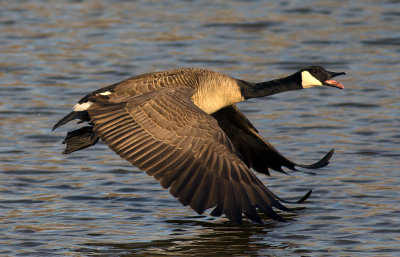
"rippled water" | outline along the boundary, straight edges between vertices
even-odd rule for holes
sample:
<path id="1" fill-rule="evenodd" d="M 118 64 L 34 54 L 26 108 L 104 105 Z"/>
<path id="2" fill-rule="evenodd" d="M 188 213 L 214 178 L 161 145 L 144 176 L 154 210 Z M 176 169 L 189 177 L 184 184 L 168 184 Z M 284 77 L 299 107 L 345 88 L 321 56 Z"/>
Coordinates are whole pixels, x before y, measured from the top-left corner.
<path id="1" fill-rule="evenodd" d="M 187 255 L 356 256 L 398 256 L 400 249 L 400 155 L 400 0 L 372 1 L 199 1 L 0 1 L 0 255 L 68 256 L 153 255 Z M 229 223 L 226 218 L 214 218 L 207 215 L 199 215 L 183 206 L 155 181 L 116 155 L 103 144 L 71 155 L 62 155 L 62 141 L 69 126 L 51 133 L 52 125 L 66 113 L 81 96 L 95 89 L 141 73 L 180 67 L 204 67 L 251 81 L 277 78 L 310 64 L 320 64 L 333 71 L 346 71 L 348 76 L 339 78 L 347 90 L 340 91 L 331 88 L 302 90 L 249 101 L 239 105 L 265 137 L 287 156 L 296 161 L 308 162 L 316 160 L 332 147 L 337 150 L 330 165 L 312 175 L 295 172 L 290 177 L 273 172 L 271 177 L 259 176 L 276 194 L 289 199 L 301 195 L 311 188 L 315 191 L 304 209 L 294 214 L 282 214 L 291 221 L 286 223 L 267 221 L 264 227 L 247 222 L 239 226 Z"/>

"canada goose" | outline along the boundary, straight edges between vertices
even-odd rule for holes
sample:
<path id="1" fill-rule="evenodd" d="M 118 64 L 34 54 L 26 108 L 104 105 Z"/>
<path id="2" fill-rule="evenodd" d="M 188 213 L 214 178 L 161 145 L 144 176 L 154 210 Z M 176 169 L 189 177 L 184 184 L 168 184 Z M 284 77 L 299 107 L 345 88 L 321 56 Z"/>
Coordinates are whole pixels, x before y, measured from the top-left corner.
<path id="1" fill-rule="evenodd" d="M 232 222 L 241 223 L 243 213 L 254 222 L 262 224 L 262 220 L 257 213 L 257 208 L 271 218 L 281 221 L 285 220 L 275 212 L 272 207 L 286 211 L 292 211 L 281 204 L 283 200 L 273 194 L 249 169 L 269 175 L 269 168 L 283 172 L 282 166 L 295 170 L 296 166 L 311 169 L 315 169 L 327 165 L 333 153 L 333 149 L 319 161 L 310 165 L 297 164 L 287 159 L 258 134 L 257 130 L 235 105 L 250 98 L 266 96 L 286 91 L 319 86 L 329 86 L 343 89 L 343 85 L 331 78 L 345 73 L 330 72 L 319 66 L 310 66 L 287 77 L 260 83 L 251 83 L 208 70 L 196 68 L 185 68 L 140 75 L 97 90 L 85 96 L 76 104 L 71 112 L 54 125 L 53 130 L 74 119 L 88 121 L 89 125 L 68 133 L 63 143 L 67 144 L 64 153 L 70 153 L 94 145 L 100 138 L 119 155 L 158 180 L 163 188 L 169 188 L 172 195 L 184 205 L 188 205 L 199 214 L 212 207 L 216 207 L 210 215 L 219 216 L 224 213 Z M 302 199 L 297 202 L 303 201 L 311 195 L 311 189 Z"/>

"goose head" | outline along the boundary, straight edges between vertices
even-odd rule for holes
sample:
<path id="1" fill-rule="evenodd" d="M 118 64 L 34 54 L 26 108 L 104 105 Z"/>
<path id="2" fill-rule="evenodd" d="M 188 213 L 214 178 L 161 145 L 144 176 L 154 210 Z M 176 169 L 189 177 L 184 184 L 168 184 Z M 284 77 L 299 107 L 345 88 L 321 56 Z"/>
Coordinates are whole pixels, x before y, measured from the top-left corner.
<path id="1" fill-rule="evenodd" d="M 310 67 L 303 69 L 299 71 L 301 75 L 301 86 L 304 88 L 308 88 L 318 86 L 326 86 L 335 87 L 340 89 L 344 89 L 343 85 L 340 83 L 332 79 L 334 77 L 341 75 L 345 75 L 345 72 L 333 72 L 325 70 L 323 67 L 319 66 L 310 66 Z"/>

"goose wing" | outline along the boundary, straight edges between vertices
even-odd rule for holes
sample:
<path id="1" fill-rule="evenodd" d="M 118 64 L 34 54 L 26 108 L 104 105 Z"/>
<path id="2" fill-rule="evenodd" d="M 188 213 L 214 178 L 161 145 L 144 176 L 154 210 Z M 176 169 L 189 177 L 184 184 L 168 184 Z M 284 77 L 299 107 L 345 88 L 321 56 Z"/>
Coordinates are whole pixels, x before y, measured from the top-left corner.
<path id="1" fill-rule="evenodd" d="M 164 188 L 169 188 L 172 195 L 178 199 L 184 205 L 188 205 L 201 215 L 207 208 L 216 207 L 211 214 L 215 216 L 219 216 L 224 213 L 233 222 L 241 223 L 243 213 L 252 220 L 258 223 L 263 223 L 257 213 L 257 208 L 273 219 L 284 220 L 272 210 L 272 206 L 285 211 L 291 210 L 282 205 L 279 198 L 270 191 L 249 169 L 247 165 L 239 158 L 234 146 L 213 117 L 207 114 L 197 107 L 190 99 L 195 89 L 177 86 L 173 88 L 163 88 L 136 95 L 125 90 L 123 95 L 120 88 L 116 87 L 112 94 L 93 95 L 88 99 L 93 103 L 87 111 L 94 126 L 94 130 L 107 145 L 118 154 L 142 170 L 155 177 Z"/>
<path id="2" fill-rule="evenodd" d="M 234 105 L 223 108 L 211 115 L 218 121 L 219 125 L 224 131 L 236 148 L 241 154 L 248 167 L 251 167 L 258 172 L 269 175 L 269 168 L 277 171 L 284 172 L 281 167 L 283 166 L 292 170 L 296 170 L 295 166 L 310 169 L 316 169 L 327 165 L 333 154 L 334 150 L 329 151 L 322 159 L 315 163 L 310 165 L 298 164 L 289 160 L 285 157 L 268 142 L 259 135 L 257 130 L 253 125 L 235 105 Z"/>

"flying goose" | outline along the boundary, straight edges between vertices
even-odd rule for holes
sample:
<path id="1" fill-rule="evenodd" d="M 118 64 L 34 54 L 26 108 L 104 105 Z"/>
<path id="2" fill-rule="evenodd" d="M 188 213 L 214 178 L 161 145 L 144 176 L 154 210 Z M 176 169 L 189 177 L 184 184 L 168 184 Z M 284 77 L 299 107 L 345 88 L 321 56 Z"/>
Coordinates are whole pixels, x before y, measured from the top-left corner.
<path id="1" fill-rule="evenodd" d="M 200 68 L 183 68 L 140 75 L 97 90 L 85 96 L 76 104 L 71 112 L 54 125 L 53 130 L 75 119 L 87 121 L 89 125 L 68 133 L 64 141 L 66 148 L 63 153 L 67 154 L 95 145 L 100 138 L 114 151 L 140 169 L 155 177 L 165 189 L 170 188 L 170 193 L 184 205 L 188 205 L 199 214 L 214 206 L 211 216 L 226 215 L 228 219 L 235 223 L 242 223 L 242 213 L 255 223 L 263 223 L 257 212 L 259 210 L 274 220 L 285 221 L 272 207 L 285 211 L 293 211 L 280 203 L 285 202 L 273 193 L 252 173 L 251 168 L 258 172 L 269 175 L 269 169 L 283 172 L 282 167 L 294 170 L 296 166 L 311 169 L 315 169 L 327 165 L 333 153 L 333 149 L 319 161 L 310 165 L 297 164 L 284 157 L 269 143 L 260 136 L 257 130 L 235 105 L 250 98 L 267 96 L 287 91 L 320 86 L 328 86 L 343 89 L 343 85 L 331 78 L 345 73 L 330 72 L 319 66 L 313 66 L 299 70 L 290 76 L 261 83 L 252 83 L 230 77 L 223 74 Z M 299 202 L 303 202 L 311 193 L 311 189 Z"/>

